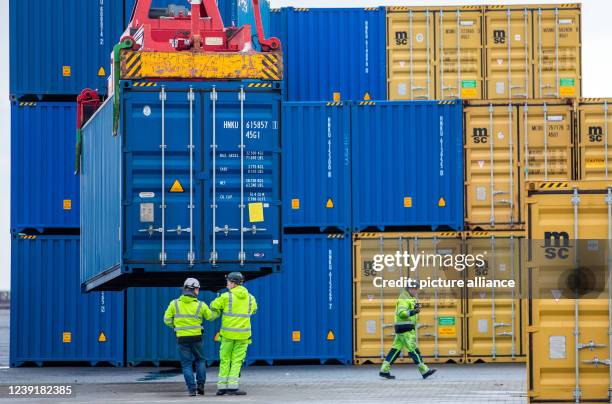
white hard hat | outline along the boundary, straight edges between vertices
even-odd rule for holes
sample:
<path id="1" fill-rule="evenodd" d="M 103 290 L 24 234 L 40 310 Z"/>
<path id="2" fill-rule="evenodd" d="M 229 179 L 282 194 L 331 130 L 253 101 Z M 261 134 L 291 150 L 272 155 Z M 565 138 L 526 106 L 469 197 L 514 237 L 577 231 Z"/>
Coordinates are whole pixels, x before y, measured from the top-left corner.
<path id="1" fill-rule="evenodd" d="M 185 289 L 193 289 L 200 288 L 200 284 L 198 280 L 194 278 L 189 278 L 185 280 L 183 287 Z"/>

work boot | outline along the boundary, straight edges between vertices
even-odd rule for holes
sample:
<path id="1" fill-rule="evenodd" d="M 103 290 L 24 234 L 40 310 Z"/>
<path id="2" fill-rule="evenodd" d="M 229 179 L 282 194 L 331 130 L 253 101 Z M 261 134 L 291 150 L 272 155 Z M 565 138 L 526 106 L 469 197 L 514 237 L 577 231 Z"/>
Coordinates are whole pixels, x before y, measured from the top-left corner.
<path id="1" fill-rule="evenodd" d="M 219 389 L 216 391 L 216 395 L 219 396 L 225 395 L 227 391 L 226 389 Z"/>
<path id="2" fill-rule="evenodd" d="M 246 395 L 248 394 L 244 391 L 237 389 L 228 389 L 227 392 L 228 395 Z"/>
<path id="3" fill-rule="evenodd" d="M 428 371 L 422 374 L 423 379 L 425 379 L 434 374 L 437 370 L 438 369 L 429 369 Z"/>
<path id="4" fill-rule="evenodd" d="M 379 376 L 388 379 L 394 379 L 397 378 L 389 373 L 391 372 L 381 372 L 383 371 L 379 372 Z"/>
<path id="5" fill-rule="evenodd" d="M 189 391 L 188 394 L 190 396 L 196 396 L 197 394 L 195 390 L 191 391 Z"/>
<path id="6" fill-rule="evenodd" d="M 205 395 L 204 385 L 203 387 L 203 385 L 199 385 L 197 388 L 197 394 L 201 395 Z"/>

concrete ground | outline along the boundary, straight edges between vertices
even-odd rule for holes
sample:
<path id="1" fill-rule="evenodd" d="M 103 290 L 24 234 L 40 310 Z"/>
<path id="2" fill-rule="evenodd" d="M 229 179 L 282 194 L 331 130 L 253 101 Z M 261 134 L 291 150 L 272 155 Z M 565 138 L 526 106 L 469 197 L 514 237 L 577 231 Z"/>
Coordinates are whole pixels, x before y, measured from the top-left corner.
<path id="1" fill-rule="evenodd" d="M 217 368 L 209 368 L 205 397 L 187 397 L 182 375 L 178 369 L 168 368 L 114 368 L 90 367 L 8 368 L 8 311 L 0 310 L 0 403 L 42 403 L 46 402 L 87 403 L 176 403 L 200 401 L 227 403 L 401 403 L 526 403 L 525 367 L 520 364 L 437 365 L 438 373 L 426 380 L 421 379 L 415 367 L 411 365 L 397 365 L 392 368 L 397 380 L 385 380 L 378 378 L 378 366 L 251 366 L 243 370 L 241 387 L 249 393 L 245 397 L 214 397 Z M 49 397 L 15 398 L 8 395 L 8 385 L 35 384 L 62 384 L 71 385 L 75 392 L 74 396 L 54 398 Z"/>

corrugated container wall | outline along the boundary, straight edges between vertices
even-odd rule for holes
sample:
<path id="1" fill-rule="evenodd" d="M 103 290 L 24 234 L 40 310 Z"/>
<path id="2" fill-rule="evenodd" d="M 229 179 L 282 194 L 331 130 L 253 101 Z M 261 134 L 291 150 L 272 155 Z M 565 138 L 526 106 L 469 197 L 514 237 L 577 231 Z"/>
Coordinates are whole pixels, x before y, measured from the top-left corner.
<path id="1" fill-rule="evenodd" d="M 330 8 L 314 9 L 294 8 L 290 7 L 273 12 L 273 19 L 281 19 L 272 24 L 272 33 L 281 39 L 284 56 L 284 68 L 287 99 L 291 101 L 330 101 L 334 99 L 334 93 L 340 93 L 341 100 L 362 100 L 367 92 L 371 99 L 386 99 L 385 68 L 385 9 L 381 7 L 377 8 L 360 8 L 346 9 Z"/>
<path id="2" fill-rule="evenodd" d="M 102 93 L 106 93 L 106 79 L 109 73 L 110 55 L 114 44 L 118 42 L 123 31 L 123 0 L 90 1 L 74 0 L 50 1 L 28 0 L 10 0 L 9 6 L 10 16 L 10 37 L 15 46 L 10 46 L 10 94 L 17 97 L 25 95 L 78 95 L 82 89 L 87 87 L 97 89 Z"/>
<path id="3" fill-rule="evenodd" d="M 97 207 L 82 211 L 83 263 L 81 280 L 90 288 L 101 287 L 116 289 L 156 284 L 160 286 L 171 280 L 180 281 L 187 266 L 209 288 L 226 285 L 221 270 L 239 267 L 253 276 L 279 270 L 281 258 L 280 133 L 279 128 L 281 95 L 276 83 L 261 87 L 244 86 L 236 82 L 154 83 L 155 87 L 133 87 L 126 81 L 122 91 L 120 135 L 112 136 L 112 106 L 108 100 L 83 129 L 82 200 L 84 205 Z M 240 209 L 242 197 L 246 206 Z M 244 87 L 244 100 L 239 99 Z M 240 143 L 246 146 L 241 154 Z"/>
<path id="4" fill-rule="evenodd" d="M 578 108 L 577 137 L 577 174 L 579 179 L 584 180 L 607 180 L 610 175 L 610 162 L 612 162 L 612 147 L 609 146 L 609 137 L 612 132 L 612 117 L 610 113 L 612 99 L 581 99 Z"/>
<path id="5" fill-rule="evenodd" d="M 288 102 L 283 105 L 282 131 L 284 140 L 283 149 L 283 227 L 316 227 L 322 229 L 334 227 L 343 231 L 350 231 L 351 212 L 350 181 L 351 160 L 350 151 L 350 105 L 345 103 L 323 102 Z"/>
<path id="6" fill-rule="evenodd" d="M 276 361 L 297 360 L 337 361 L 348 364 L 351 359 L 351 253 L 350 238 L 337 235 L 285 235 L 284 240 L 284 269 L 281 273 L 246 282 L 246 287 L 258 302 L 258 311 L 251 319 L 253 331 L 252 342 L 247 353 L 247 362 L 263 361 L 271 364 Z M 176 342 L 173 332 L 162 323 L 163 314 L 170 301 L 180 295 L 179 288 L 144 288 L 128 290 L 127 362 L 133 365 L 148 362 L 178 361 Z M 203 342 L 206 359 L 213 362 L 219 359 L 219 343 L 214 341 L 221 322 L 217 320 L 213 323 L 205 322 Z M 208 303 L 217 295 L 211 292 L 200 294 L 200 298 Z"/>
<path id="7" fill-rule="evenodd" d="M 612 237 L 609 233 L 612 223 L 610 207 L 612 203 L 612 184 L 604 181 L 582 181 L 576 182 L 530 183 L 528 202 L 528 236 L 532 241 L 529 251 L 529 294 L 535 298 L 530 299 L 528 310 L 528 395 L 530 402 L 574 402 L 577 392 L 581 402 L 605 402 L 609 401 L 610 371 L 606 361 L 610 359 L 612 331 L 610 319 L 612 299 L 609 282 L 609 257 Z M 572 289 L 567 277 L 572 276 L 577 267 L 581 272 L 580 290 Z M 577 292 L 581 298 L 575 300 Z"/>
<path id="8" fill-rule="evenodd" d="M 231 0 L 218 0 L 218 5 L 224 25 L 227 27 L 233 26 L 241 26 L 250 23 L 253 40 L 257 42 L 256 30 L 253 10 L 251 1 Z M 263 28 L 267 39 L 270 35 L 270 4 L 268 0 L 261 0 L 259 4 Z M 152 7 L 160 8 L 165 7 L 170 4 L 186 6 L 188 10 L 191 7 L 188 0 L 153 0 Z M 129 24 L 134 6 L 135 0 L 125 0 L 125 19 L 124 23 L 125 27 Z M 259 45 L 255 43 L 255 48 L 259 50 Z"/>
<path id="9" fill-rule="evenodd" d="M 11 109 L 11 229 L 15 233 L 27 229 L 74 228 L 79 228 L 79 180 L 74 174 L 76 103 L 46 103 L 12 102 Z"/>
<path id="10" fill-rule="evenodd" d="M 79 264 L 79 236 L 13 236 L 11 252 L 11 315 L 10 338 L 10 363 L 13 368 L 32 361 L 40 366 L 52 362 L 87 362 L 92 365 L 103 362 L 118 366 L 123 364 L 123 322 L 124 301 L 122 293 L 99 292 L 82 295 L 78 278 Z"/>
<path id="11" fill-rule="evenodd" d="M 463 138 L 462 103 L 453 101 L 413 101 L 405 102 L 373 101 L 355 103 L 352 109 L 352 163 L 353 227 L 357 232 L 370 227 L 382 230 L 389 227 L 415 228 L 419 226 L 435 229 L 451 228 L 459 230 L 463 228 Z"/>

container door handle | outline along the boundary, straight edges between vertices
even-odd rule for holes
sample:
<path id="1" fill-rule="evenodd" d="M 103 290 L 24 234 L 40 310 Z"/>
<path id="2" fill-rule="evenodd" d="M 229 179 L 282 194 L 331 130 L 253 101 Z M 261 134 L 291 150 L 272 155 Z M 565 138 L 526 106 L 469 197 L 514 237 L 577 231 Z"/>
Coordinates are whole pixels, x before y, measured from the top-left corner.
<path id="1" fill-rule="evenodd" d="M 600 359 L 597 357 L 593 358 L 595 359 L 589 360 L 583 360 L 582 363 L 595 365 L 595 367 L 598 367 L 598 365 L 601 365 L 610 367 L 610 360 L 608 359 Z"/>

